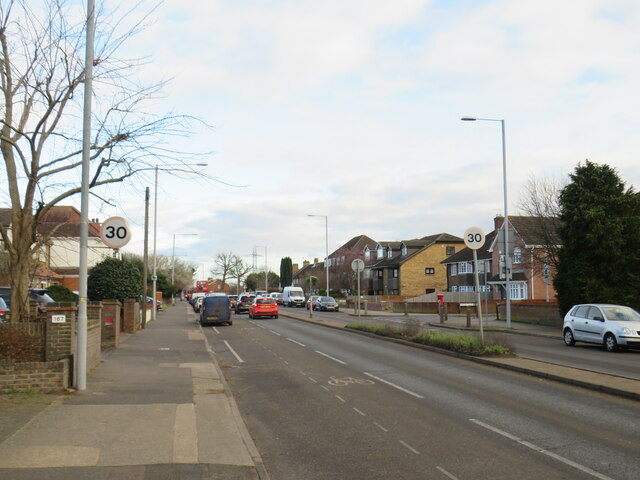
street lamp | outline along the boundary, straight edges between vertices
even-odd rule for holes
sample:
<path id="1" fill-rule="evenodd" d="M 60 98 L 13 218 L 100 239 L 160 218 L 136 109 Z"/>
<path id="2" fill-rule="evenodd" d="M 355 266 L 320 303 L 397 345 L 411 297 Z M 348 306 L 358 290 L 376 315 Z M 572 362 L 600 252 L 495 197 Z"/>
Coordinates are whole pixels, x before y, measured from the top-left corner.
<path id="1" fill-rule="evenodd" d="M 199 234 L 193 233 L 174 233 L 173 236 L 172 262 L 172 269 L 171 282 L 173 288 L 175 281 L 175 250 L 176 236 L 196 236 Z M 175 292 L 173 292 L 172 297 L 172 305 L 175 305 Z"/>
<path id="2" fill-rule="evenodd" d="M 263 246 L 255 245 L 254 248 L 264 248 L 265 250 L 265 264 L 264 262 L 265 270 L 265 290 L 268 294 L 268 276 L 267 255 L 267 246 Z M 256 282 L 256 287 L 257 285 L 257 280 Z M 256 254 L 257 256 L 257 251 Z"/>
<path id="3" fill-rule="evenodd" d="M 155 308 L 157 284 L 157 257 L 156 253 L 157 247 L 157 217 L 158 195 L 158 164 L 155 168 L 154 202 L 154 233 L 153 256 L 153 272 L 152 276 L 153 296 L 152 321 L 155 321 L 157 316 L 157 309 Z M 182 164 L 176 164 L 172 166 L 208 166 L 208 163 L 184 163 Z M 172 165 L 163 165 L 168 166 Z"/>
<path id="4" fill-rule="evenodd" d="M 505 266 L 505 280 L 506 302 L 506 327 L 511 329 L 511 306 L 510 277 L 511 273 L 509 252 L 508 233 L 508 226 L 507 195 L 506 151 L 505 130 L 505 119 L 478 118 L 474 117 L 462 117 L 461 121 L 488 121 L 501 123 L 502 143 L 503 171 L 503 185 L 504 207 L 504 219 L 503 223 Z"/>
<path id="5" fill-rule="evenodd" d="M 326 280 L 326 296 L 330 295 L 329 284 L 329 268 L 328 245 L 328 216 L 324 215 L 320 215 L 308 214 L 309 217 L 325 217 L 325 238 L 326 254 L 325 258 Z"/>

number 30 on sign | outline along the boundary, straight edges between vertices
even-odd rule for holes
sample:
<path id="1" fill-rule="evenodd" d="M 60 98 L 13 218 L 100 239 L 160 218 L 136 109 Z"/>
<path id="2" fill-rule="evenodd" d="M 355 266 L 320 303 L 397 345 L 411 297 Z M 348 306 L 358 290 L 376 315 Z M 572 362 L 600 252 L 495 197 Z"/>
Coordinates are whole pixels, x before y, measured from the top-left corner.
<path id="1" fill-rule="evenodd" d="M 118 249 L 126 245 L 131 240 L 131 233 L 126 219 L 119 217 L 111 217 L 103 222 L 101 229 L 100 236 L 104 244 L 111 248 Z"/>
<path id="2" fill-rule="evenodd" d="M 464 241 L 466 246 L 471 249 L 476 250 L 480 248 L 484 245 L 485 241 L 485 233 L 481 228 L 473 226 L 475 227 L 469 227 L 464 233 Z"/>

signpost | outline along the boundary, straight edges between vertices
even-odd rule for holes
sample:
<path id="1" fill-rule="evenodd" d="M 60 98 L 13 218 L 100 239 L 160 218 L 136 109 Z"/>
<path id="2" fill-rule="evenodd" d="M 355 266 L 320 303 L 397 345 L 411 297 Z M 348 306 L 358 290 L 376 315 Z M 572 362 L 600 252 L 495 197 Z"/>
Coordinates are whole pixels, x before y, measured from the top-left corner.
<path id="1" fill-rule="evenodd" d="M 357 299 L 358 297 L 357 306 L 357 311 L 358 317 L 360 320 L 360 299 L 361 295 L 360 290 L 360 274 L 364 269 L 364 261 L 358 258 L 353 260 L 351 264 L 352 270 L 356 273 L 357 277 Z"/>
<path id="2" fill-rule="evenodd" d="M 475 227 L 470 227 L 465 231 L 463 236 L 465 244 L 468 248 L 472 249 L 473 253 L 474 268 L 475 288 L 477 296 L 477 308 L 479 320 L 481 341 L 484 345 L 483 324 L 481 306 L 481 301 L 479 287 L 479 285 L 477 251 L 479 249 L 485 244 L 485 233 L 481 228 L 473 226 Z"/>
<path id="3" fill-rule="evenodd" d="M 104 244 L 113 249 L 119 249 L 126 245 L 131 240 L 131 232 L 129 228 L 128 223 L 123 217 L 111 217 L 103 222 L 100 233 L 100 237 Z"/>

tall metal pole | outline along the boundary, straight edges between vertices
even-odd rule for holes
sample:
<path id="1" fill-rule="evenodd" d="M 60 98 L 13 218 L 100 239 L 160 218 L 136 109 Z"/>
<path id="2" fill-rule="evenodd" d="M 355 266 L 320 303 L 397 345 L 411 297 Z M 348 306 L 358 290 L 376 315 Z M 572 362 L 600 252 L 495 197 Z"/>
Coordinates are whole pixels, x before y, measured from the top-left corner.
<path id="1" fill-rule="evenodd" d="M 145 210 L 144 237 L 143 260 L 143 290 L 142 318 L 142 329 L 146 328 L 147 320 L 147 310 L 146 306 L 148 293 L 148 258 L 149 214 L 149 206 L 150 194 L 149 187 L 146 187 L 145 194 Z M 152 308 L 155 308 L 155 302 L 153 302 Z"/>
<path id="2" fill-rule="evenodd" d="M 155 169 L 155 176 L 154 199 L 154 231 L 153 254 L 153 263 L 152 286 L 153 291 L 152 293 L 153 301 L 152 316 L 152 320 L 155 321 L 156 319 L 156 307 L 155 309 L 156 302 L 157 280 L 157 257 L 156 253 L 157 249 L 157 227 L 158 183 L 158 167 L 156 164 Z"/>
<path id="3" fill-rule="evenodd" d="M 176 234 L 173 234 L 173 238 L 172 257 L 172 269 L 171 280 L 172 290 L 175 283 L 175 244 Z M 172 291 L 172 305 L 175 305 L 175 292 Z"/>
<path id="4" fill-rule="evenodd" d="M 87 0 L 87 18 L 86 37 L 83 118 L 82 180 L 81 189 L 80 249 L 79 256 L 79 298 L 77 328 L 77 349 L 76 386 L 78 390 L 86 390 L 87 360 L 87 290 L 88 268 L 88 223 L 90 164 L 92 88 L 94 53 L 95 18 L 94 0 Z"/>
<path id="5" fill-rule="evenodd" d="M 501 121 L 502 141 L 503 167 L 503 182 L 504 204 L 504 223 L 503 225 L 505 249 L 505 279 L 506 301 L 506 327 L 511 329 L 511 296 L 510 287 L 511 265 L 509 247 L 509 223 L 507 207 L 507 175 L 506 152 L 505 129 L 505 121 L 503 118 Z"/>
<path id="6" fill-rule="evenodd" d="M 268 294 L 268 276 L 267 257 L 267 246 L 263 247 L 265 248 L 265 290 Z"/>
<path id="7" fill-rule="evenodd" d="M 325 232 L 326 254 L 325 258 L 326 276 L 326 295 L 330 297 L 329 275 L 329 268 L 328 245 L 328 216 L 325 216 Z"/>

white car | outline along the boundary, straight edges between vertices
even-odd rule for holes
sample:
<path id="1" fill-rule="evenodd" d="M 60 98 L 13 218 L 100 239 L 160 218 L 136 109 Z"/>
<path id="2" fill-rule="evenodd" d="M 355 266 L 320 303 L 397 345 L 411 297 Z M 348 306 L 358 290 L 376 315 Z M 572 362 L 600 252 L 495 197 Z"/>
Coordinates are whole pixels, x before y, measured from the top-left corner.
<path id="1" fill-rule="evenodd" d="M 566 346 L 572 346 L 577 341 L 600 344 L 609 352 L 615 352 L 619 346 L 629 346 L 640 347 L 640 313 L 629 307 L 617 305 L 601 304 L 584 304 L 574 306 L 565 316 L 563 326 L 563 336 Z"/>

